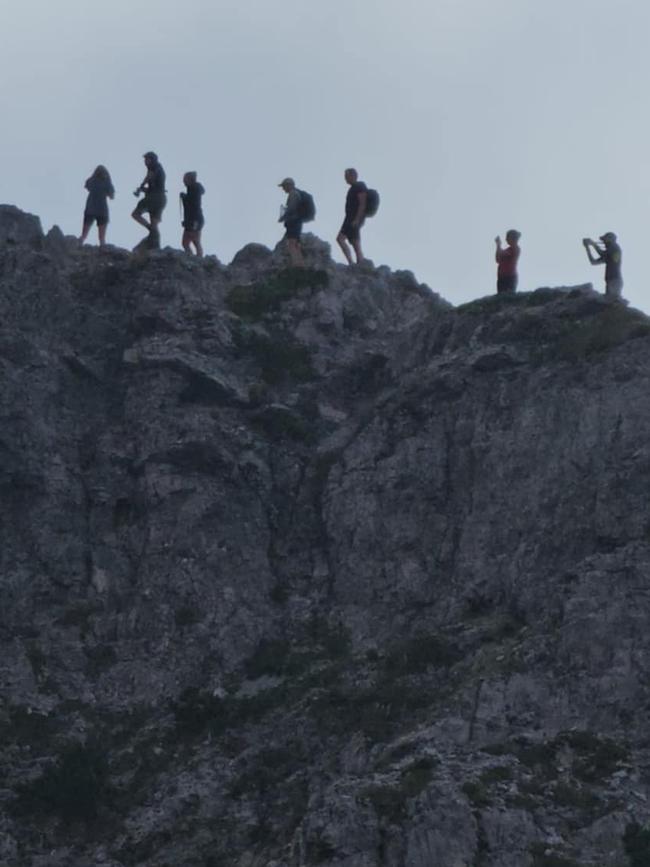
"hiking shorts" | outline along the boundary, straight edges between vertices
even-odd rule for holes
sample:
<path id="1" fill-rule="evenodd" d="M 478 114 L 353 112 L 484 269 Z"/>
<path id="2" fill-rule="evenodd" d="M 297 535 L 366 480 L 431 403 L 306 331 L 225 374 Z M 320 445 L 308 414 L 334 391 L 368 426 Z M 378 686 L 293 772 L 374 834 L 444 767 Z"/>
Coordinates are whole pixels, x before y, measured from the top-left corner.
<path id="1" fill-rule="evenodd" d="M 497 282 L 497 294 L 514 294 L 517 287 L 518 279 L 517 275 L 509 275 L 498 277 Z"/>
<path id="2" fill-rule="evenodd" d="M 182 225 L 185 231 L 191 233 L 198 233 L 202 231 L 204 224 L 204 219 L 205 218 L 201 217 L 196 219 L 183 221 Z"/>
<path id="3" fill-rule="evenodd" d="M 349 242 L 353 244 L 359 241 L 360 237 L 360 226 L 353 226 L 353 219 L 346 218 L 341 227 L 340 232 Z"/>
<path id="4" fill-rule="evenodd" d="M 92 226 L 95 221 L 97 222 L 97 226 L 100 227 L 106 226 L 108 224 L 109 220 L 108 214 L 99 215 L 95 214 L 92 214 L 88 212 L 84 212 L 83 223 L 87 226 Z"/>
<path id="5" fill-rule="evenodd" d="M 147 193 L 137 204 L 135 210 L 136 214 L 148 213 L 152 219 L 160 220 L 167 202 L 166 195 L 157 193 Z"/>
<path id="6" fill-rule="evenodd" d="M 285 223 L 285 238 L 288 239 L 299 240 L 301 236 L 302 228 L 302 222 L 298 220 L 291 220 L 286 222 Z"/>

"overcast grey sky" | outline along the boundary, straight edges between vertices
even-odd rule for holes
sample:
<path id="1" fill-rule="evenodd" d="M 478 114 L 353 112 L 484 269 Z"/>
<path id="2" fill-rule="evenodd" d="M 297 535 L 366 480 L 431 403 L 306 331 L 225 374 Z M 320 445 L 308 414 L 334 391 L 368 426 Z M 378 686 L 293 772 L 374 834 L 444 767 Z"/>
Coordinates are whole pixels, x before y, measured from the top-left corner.
<path id="1" fill-rule="evenodd" d="M 110 242 L 133 247 L 142 233 L 129 216 L 135 202 L 131 192 L 143 178 L 142 153 L 156 149 L 167 172 L 169 200 L 162 227 L 163 242 L 179 247 L 180 227 L 177 199 L 183 171 L 195 169 L 206 187 L 204 247 L 226 262 L 249 240 L 273 245 L 282 234 L 276 217 L 283 197 L 277 183 L 288 173 L 315 196 L 319 214 L 311 229 L 332 244 L 342 220 L 345 166 L 357 166 L 362 179 L 381 192 L 381 211 L 364 227 L 364 253 L 376 263 L 409 269 L 455 304 L 494 291 L 493 237 L 512 227 L 522 230 L 521 289 L 592 281 L 602 289 L 602 269 L 589 266 L 580 239 L 616 230 L 624 251 L 625 294 L 635 306 L 650 310 L 645 290 L 649 192 L 647 83 L 650 78 L 650 3 L 646 0 L 336 0 L 113 0 L 109 4 L 74 0 L 1 0 L 3 13 L 0 53 L 2 80 L 2 200 L 39 215 L 46 229 L 55 222 L 67 233 L 78 234 L 85 200 L 83 182 L 97 163 L 108 165 L 118 192 L 111 211 Z"/>

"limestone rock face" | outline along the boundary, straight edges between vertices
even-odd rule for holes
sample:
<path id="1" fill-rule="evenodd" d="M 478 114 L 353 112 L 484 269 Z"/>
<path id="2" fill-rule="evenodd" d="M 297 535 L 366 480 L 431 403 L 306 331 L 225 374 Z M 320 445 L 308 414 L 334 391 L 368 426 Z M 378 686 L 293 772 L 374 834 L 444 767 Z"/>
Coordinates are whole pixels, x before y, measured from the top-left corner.
<path id="1" fill-rule="evenodd" d="M 648 745 L 650 662 L 650 320 L 583 287 L 483 299 L 454 309 L 406 271 L 334 265 L 323 241 L 306 238 L 306 269 L 286 269 L 285 252 L 248 244 L 228 267 L 211 258 L 198 261 L 168 249 L 140 259 L 118 249 L 81 249 L 56 231 L 44 239 L 37 219 L 0 207 L 0 583 L 1 772 L 0 863 L 29 867 L 312 867 L 623 867 L 650 859 Z"/>

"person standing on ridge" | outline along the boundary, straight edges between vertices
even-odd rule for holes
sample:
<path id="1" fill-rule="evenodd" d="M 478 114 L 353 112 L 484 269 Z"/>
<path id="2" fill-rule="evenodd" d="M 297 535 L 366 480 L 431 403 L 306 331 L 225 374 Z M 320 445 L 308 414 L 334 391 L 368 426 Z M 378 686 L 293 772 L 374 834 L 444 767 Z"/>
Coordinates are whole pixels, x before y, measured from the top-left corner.
<path id="1" fill-rule="evenodd" d="M 201 244 L 201 234 L 204 223 L 204 218 L 202 210 L 201 199 L 205 191 L 203 185 L 197 181 L 197 173 L 193 171 L 184 173 L 183 182 L 186 187 L 186 192 L 181 192 L 180 196 L 183 208 L 183 226 L 182 245 L 184 250 L 191 254 L 191 246 L 193 245 L 198 257 L 203 257 L 203 250 Z"/>
<path id="2" fill-rule="evenodd" d="M 109 172 L 103 165 L 98 165 L 92 174 L 85 182 L 85 188 L 89 191 L 84 211 L 82 231 L 79 241 L 82 245 L 86 240 L 92 226 L 95 221 L 97 222 L 99 246 L 104 247 L 106 243 L 106 231 L 109 220 L 108 198 L 113 199 L 115 193 Z"/>
<path id="3" fill-rule="evenodd" d="M 498 265 L 497 274 L 497 294 L 514 294 L 517 288 L 518 280 L 517 266 L 520 253 L 519 240 L 522 234 L 516 230 L 512 229 L 507 231 L 505 238 L 507 246 L 502 248 L 500 235 L 495 238 L 496 249 L 495 258 Z"/>
<path id="4" fill-rule="evenodd" d="M 352 245 L 356 256 L 356 263 L 360 264 L 364 259 L 361 247 L 360 230 L 363 225 L 366 212 L 367 198 L 368 191 L 365 183 L 358 180 L 358 171 L 353 168 L 347 168 L 344 173 L 345 180 L 350 186 L 346 197 L 345 210 L 345 218 L 337 237 L 337 241 L 349 265 L 354 264 L 348 243 Z"/>
<path id="5" fill-rule="evenodd" d="M 590 262 L 593 265 L 605 264 L 605 296 L 612 300 L 621 300 L 623 286 L 622 271 L 622 251 L 617 241 L 617 235 L 613 232 L 607 232 L 599 238 L 604 243 L 601 247 L 589 237 L 582 240 Z M 592 248 L 596 255 L 592 254 Z"/>
<path id="6" fill-rule="evenodd" d="M 300 240 L 303 226 L 301 211 L 301 195 L 295 184 L 293 178 L 286 177 L 279 185 L 287 195 L 286 205 L 282 208 L 279 220 L 285 227 L 284 239 L 286 240 L 291 264 L 294 267 L 304 267 L 304 262 Z"/>
<path id="7" fill-rule="evenodd" d="M 158 227 L 162 218 L 162 214 L 167 202 L 165 186 L 166 176 L 163 168 L 159 162 L 156 154 L 150 151 L 144 154 L 144 162 L 147 169 L 147 173 L 142 183 L 134 193 L 135 197 L 144 192 L 144 198 L 139 201 L 131 215 L 133 219 L 148 230 L 149 234 L 146 244 L 149 248 L 160 249 L 160 237 Z M 143 217 L 143 213 L 149 213 L 149 222 Z"/>

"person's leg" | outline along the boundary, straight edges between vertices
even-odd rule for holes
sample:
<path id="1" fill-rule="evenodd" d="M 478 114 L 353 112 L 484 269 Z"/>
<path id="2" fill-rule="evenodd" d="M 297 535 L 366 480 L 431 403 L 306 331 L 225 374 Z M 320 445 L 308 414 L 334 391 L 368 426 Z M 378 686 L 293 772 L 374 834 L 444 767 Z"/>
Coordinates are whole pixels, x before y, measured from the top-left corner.
<path id="1" fill-rule="evenodd" d="M 88 219 L 84 216 L 82 228 L 82 232 L 79 238 L 79 241 L 82 245 L 86 240 L 92 225 L 93 221 Z"/>
<path id="2" fill-rule="evenodd" d="M 151 223 L 145 219 L 142 215 L 144 210 L 138 205 L 134 210 L 131 215 L 134 220 L 149 231 L 151 230 Z"/>
<path id="3" fill-rule="evenodd" d="M 149 238 L 150 246 L 153 248 L 160 249 L 160 236 L 159 227 L 161 220 L 161 213 L 150 213 L 150 221 Z"/>
<path id="4" fill-rule="evenodd" d="M 201 230 L 194 233 L 194 244 L 196 251 L 196 255 L 199 257 L 203 257 L 204 254 L 201 242 Z"/>
<path id="5" fill-rule="evenodd" d="M 353 265 L 353 261 L 349 246 L 348 245 L 346 236 L 340 231 L 336 239 L 349 265 Z"/>
<path id="6" fill-rule="evenodd" d="M 185 252 L 192 254 L 191 245 L 191 234 L 188 230 L 184 229 L 182 237 L 182 246 Z"/>
<path id="7" fill-rule="evenodd" d="M 360 234 L 358 234 L 356 238 L 352 243 L 353 248 L 356 256 L 356 261 L 359 265 L 364 259 L 363 253 L 361 247 L 361 243 Z"/>
<path id="8" fill-rule="evenodd" d="M 99 243 L 100 247 L 104 247 L 106 244 L 106 239 L 107 223 L 103 222 L 105 223 L 98 224 L 98 235 Z"/>

